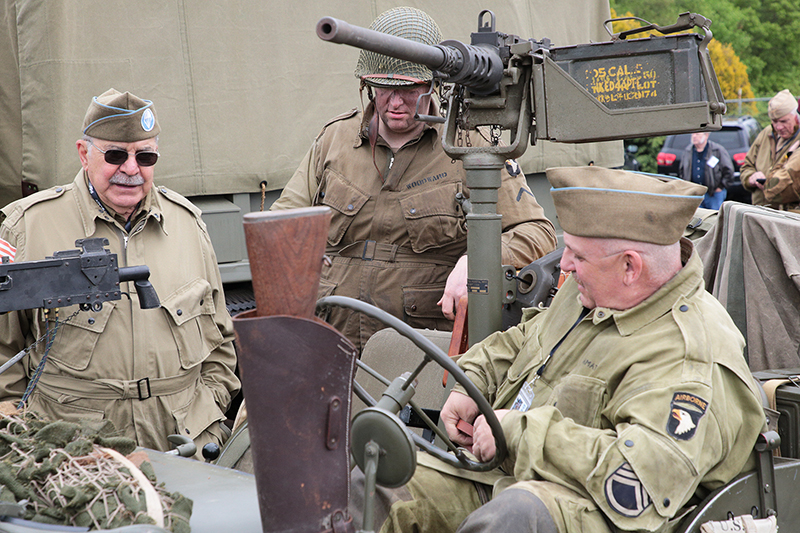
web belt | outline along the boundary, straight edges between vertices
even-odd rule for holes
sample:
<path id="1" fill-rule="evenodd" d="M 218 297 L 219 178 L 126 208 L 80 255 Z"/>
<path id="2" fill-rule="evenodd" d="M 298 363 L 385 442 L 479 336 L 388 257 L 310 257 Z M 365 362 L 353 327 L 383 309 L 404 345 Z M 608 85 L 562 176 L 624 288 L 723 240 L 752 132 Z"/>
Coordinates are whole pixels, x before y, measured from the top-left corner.
<path id="1" fill-rule="evenodd" d="M 197 365 L 186 373 L 174 376 L 161 378 L 151 378 L 147 377 L 135 380 L 98 379 L 90 380 L 61 375 L 45 373 L 41 375 L 38 387 L 55 395 L 67 395 L 90 399 L 121 400 L 133 399 L 144 400 L 154 396 L 162 396 L 178 393 L 192 386 L 200 377 L 200 365 Z"/>

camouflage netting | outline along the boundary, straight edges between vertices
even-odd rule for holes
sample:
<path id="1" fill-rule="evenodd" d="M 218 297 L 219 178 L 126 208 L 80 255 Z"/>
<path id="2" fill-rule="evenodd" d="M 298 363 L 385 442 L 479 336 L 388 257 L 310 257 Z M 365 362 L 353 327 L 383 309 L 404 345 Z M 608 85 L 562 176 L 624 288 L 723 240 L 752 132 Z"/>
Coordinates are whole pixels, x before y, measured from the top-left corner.
<path id="1" fill-rule="evenodd" d="M 51 422 L 32 412 L 25 412 L 0 418 L 0 502 L 15 502 L 25 507 L 24 519 L 43 523 L 87 527 L 91 529 L 110 529 L 135 524 L 155 524 L 154 519 L 148 515 L 144 490 L 131 471 L 104 449 L 112 449 L 124 456 L 134 451 L 136 444 L 132 439 L 116 436 L 114 425 L 107 421 L 83 421 L 79 424 L 62 421 Z M 162 504 L 165 529 L 181 533 L 190 531 L 189 522 L 193 501 L 177 493 L 168 493 L 162 485 L 156 485 L 156 479 L 151 464 L 144 461 L 139 467 L 155 489 Z"/>

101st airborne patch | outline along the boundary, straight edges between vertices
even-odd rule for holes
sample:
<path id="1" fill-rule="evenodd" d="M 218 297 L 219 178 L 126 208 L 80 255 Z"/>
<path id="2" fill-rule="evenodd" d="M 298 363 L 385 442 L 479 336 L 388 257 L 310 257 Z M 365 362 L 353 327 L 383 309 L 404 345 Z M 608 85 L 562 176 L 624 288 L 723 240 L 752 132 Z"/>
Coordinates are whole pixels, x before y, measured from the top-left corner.
<path id="1" fill-rule="evenodd" d="M 698 396 L 690 393 L 676 392 L 673 396 L 670 407 L 670 413 L 667 425 L 667 432 L 676 439 L 681 440 L 689 440 L 694 436 L 700 420 L 704 415 L 709 403 Z"/>

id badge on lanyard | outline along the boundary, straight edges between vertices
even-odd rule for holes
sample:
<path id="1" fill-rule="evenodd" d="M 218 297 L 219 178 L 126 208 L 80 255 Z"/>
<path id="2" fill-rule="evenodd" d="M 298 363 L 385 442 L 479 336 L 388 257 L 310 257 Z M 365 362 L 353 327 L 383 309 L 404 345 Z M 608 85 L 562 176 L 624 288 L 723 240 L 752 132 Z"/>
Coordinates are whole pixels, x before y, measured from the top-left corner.
<path id="1" fill-rule="evenodd" d="M 533 386 L 543 373 L 545 368 L 555 352 L 564 340 L 569 334 L 587 315 L 591 310 L 584 307 L 575 323 L 571 326 L 567 332 L 558 342 L 548 354 L 541 366 L 537 370 L 531 380 L 524 383 L 514 402 L 511 407 L 511 410 L 518 410 L 524 412 L 530 409 L 535 395 L 533 391 Z"/>
<path id="2" fill-rule="evenodd" d="M 531 382 L 525 382 L 511 407 L 511 410 L 516 410 L 524 412 L 530 408 L 535 395 L 534 394 L 532 385 L 538 376 L 535 376 Z"/>

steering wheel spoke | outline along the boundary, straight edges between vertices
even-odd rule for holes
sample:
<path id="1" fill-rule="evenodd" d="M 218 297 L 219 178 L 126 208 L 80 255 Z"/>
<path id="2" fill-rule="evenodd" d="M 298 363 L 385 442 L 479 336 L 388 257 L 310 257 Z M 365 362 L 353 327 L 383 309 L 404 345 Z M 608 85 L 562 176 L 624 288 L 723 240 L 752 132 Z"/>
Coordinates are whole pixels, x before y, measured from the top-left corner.
<path id="1" fill-rule="evenodd" d="M 464 450 L 456 446 L 410 399 L 413 394 L 413 384 L 397 380 L 391 382 L 366 365 L 359 362 L 359 366 L 385 384 L 390 384 L 382 399 L 374 400 L 359 383 L 354 383 L 354 390 L 357 395 L 368 407 L 369 414 L 362 419 L 372 422 L 377 412 L 384 411 L 394 420 L 398 412 L 408 402 L 415 411 L 443 441 L 449 450 L 436 446 L 404 427 L 415 444 L 428 453 L 451 465 L 473 471 L 487 471 L 498 467 L 507 457 L 506 441 L 499 421 L 490 405 L 481 392 L 453 360 L 432 342 L 403 321 L 376 307 L 356 299 L 342 296 L 328 296 L 317 301 L 317 309 L 335 306 L 351 309 L 362 313 L 381 322 L 385 325 L 394 329 L 423 351 L 426 357 L 435 362 L 453 376 L 477 405 L 492 430 L 495 439 L 496 453 L 491 461 L 481 462 L 470 459 Z M 424 361 L 415 371 L 402 378 L 407 380 L 415 378 L 428 361 Z M 358 463 L 360 451 L 354 446 L 353 452 Z M 396 483 L 398 478 L 394 475 L 391 482 Z M 353 420 L 356 425 L 358 414 Z"/>

